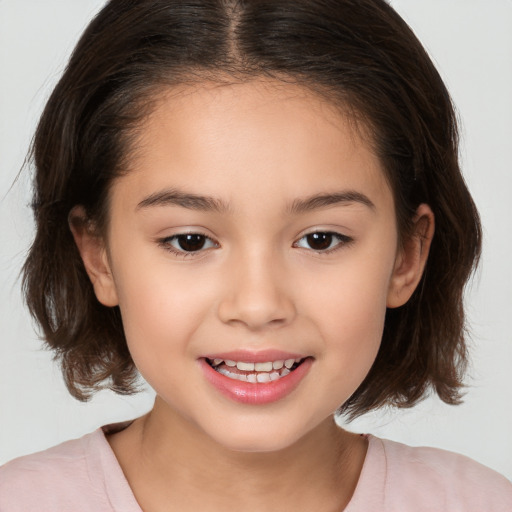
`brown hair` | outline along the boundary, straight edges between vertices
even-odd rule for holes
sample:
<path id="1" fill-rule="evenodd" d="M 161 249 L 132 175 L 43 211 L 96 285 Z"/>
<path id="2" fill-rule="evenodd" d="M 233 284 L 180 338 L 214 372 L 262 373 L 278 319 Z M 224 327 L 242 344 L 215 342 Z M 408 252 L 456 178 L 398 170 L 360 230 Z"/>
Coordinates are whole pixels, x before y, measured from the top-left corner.
<path id="1" fill-rule="evenodd" d="M 305 85 L 348 109 L 367 128 L 394 193 L 400 236 L 407 236 L 417 205 L 427 202 L 436 216 L 436 232 L 421 284 L 404 307 L 387 310 L 382 345 L 369 375 L 340 411 L 356 416 L 381 405 L 412 406 L 432 387 L 446 403 L 458 403 L 466 361 L 464 334 L 463 288 L 480 255 L 481 230 L 476 210 L 459 170 L 456 118 L 447 89 L 424 49 L 405 22 L 384 0 L 110 0 L 86 29 L 45 108 L 36 133 L 32 150 L 36 169 L 33 208 L 38 229 L 24 268 L 24 287 L 27 303 L 47 342 L 61 362 L 67 386 L 75 398 L 86 400 L 93 390 L 108 387 L 119 393 L 136 392 L 136 369 L 128 351 L 118 308 L 106 308 L 97 301 L 68 226 L 68 214 L 75 205 L 83 205 L 89 219 L 101 228 L 108 218 L 108 191 L 113 179 L 120 174 L 124 158 L 128 158 L 134 131 L 151 108 L 151 101 L 160 87 L 191 81 L 270 77 Z"/>

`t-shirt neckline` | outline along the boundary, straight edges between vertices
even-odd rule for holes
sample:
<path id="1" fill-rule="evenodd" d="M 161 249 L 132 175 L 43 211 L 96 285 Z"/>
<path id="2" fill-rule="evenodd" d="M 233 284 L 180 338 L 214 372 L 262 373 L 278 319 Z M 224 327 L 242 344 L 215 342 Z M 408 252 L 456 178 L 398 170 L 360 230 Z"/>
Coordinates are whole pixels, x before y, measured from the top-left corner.
<path id="1" fill-rule="evenodd" d="M 101 467 L 102 479 L 105 491 L 114 512 L 143 512 L 136 499 L 116 456 L 105 436 L 124 430 L 133 422 L 130 421 L 106 425 L 97 429 L 91 436 L 91 443 L 97 446 L 90 446 L 89 457 L 98 457 L 97 462 Z M 378 496 L 383 496 L 386 478 L 386 460 L 384 448 L 381 440 L 369 434 L 365 434 L 368 444 L 367 451 L 355 490 L 349 502 L 342 512 L 356 512 L 360 510 L 370 510 L 371 505 L 379 502 Z M 89 466 L 96 466 L 93 460 L 89 460 Z"/>

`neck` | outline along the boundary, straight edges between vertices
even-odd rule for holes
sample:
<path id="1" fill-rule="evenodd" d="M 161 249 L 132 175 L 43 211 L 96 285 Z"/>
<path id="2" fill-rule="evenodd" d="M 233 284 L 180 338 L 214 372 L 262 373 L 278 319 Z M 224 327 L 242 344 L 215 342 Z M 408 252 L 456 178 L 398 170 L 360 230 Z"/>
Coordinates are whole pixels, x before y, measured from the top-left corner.
<path id="1" fill-rule="evenodd" d="M 196 427 L 174 413 L 157 398 L 154 409 L 150 413 L 136 421 L 126 430 L 112 437 L 109 441 L 142 508 L 151 512 L 165 509 L 158 504 L 172 502 L 178 511 L 205 509 L 206 502 L 209 510 L 223 510 L 236 504 L 243 504 L 243 510 L 273 510 L 278 503 L 286 503 L 286 509 L 301 510 L 342 510 L 350 499 L 357 483 L 366 451 L 366 441 L 359 436 L 344 431 L 335 424 L 333 416 L 327 419 L 292 445 L 278 451 L 266 452 L 241 452 L 227 449 L 214 441 Z"/>

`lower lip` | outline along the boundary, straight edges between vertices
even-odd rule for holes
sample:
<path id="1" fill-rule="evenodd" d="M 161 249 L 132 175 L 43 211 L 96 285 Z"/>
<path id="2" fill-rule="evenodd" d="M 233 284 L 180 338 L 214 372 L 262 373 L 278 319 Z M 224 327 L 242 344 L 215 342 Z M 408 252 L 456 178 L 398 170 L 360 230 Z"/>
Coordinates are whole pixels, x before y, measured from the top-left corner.
<path id="1" fill-rule="evenodd" d="M 221 374 L 212 368 L 204 359 L 200 359 L 199 362 L 207 380 L 218 390 L 227 397 L 237 402 L 247 404 L 260 405 L 275 402 L 284 398 L 292 392 L 299 384 L 308 372 L 313 362 L 312 358 L 308 358 L 289 374 L 275 381 L 264 383 L 252 383 L 235 380 Z"/>

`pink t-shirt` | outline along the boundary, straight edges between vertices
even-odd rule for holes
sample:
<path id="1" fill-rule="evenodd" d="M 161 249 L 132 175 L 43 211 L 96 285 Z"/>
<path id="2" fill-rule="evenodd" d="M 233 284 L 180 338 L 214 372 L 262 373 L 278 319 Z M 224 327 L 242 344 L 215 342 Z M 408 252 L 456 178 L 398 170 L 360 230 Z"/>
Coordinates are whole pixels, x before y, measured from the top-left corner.
<path id="1" fill-rule="evenodd" d="M 433 448 L 415 448 L 391 441 L 369 436 L 368 451 L 356 490 L 344 512 L 443 512 L 512 512 L 512 483 L 502 476 L 464 456 Z M 13 460 L 0 468 L 0 512 L 142 512 L 128 484 L 102 429 L 76 440 L 72 440 L 42 452 Z"/>

